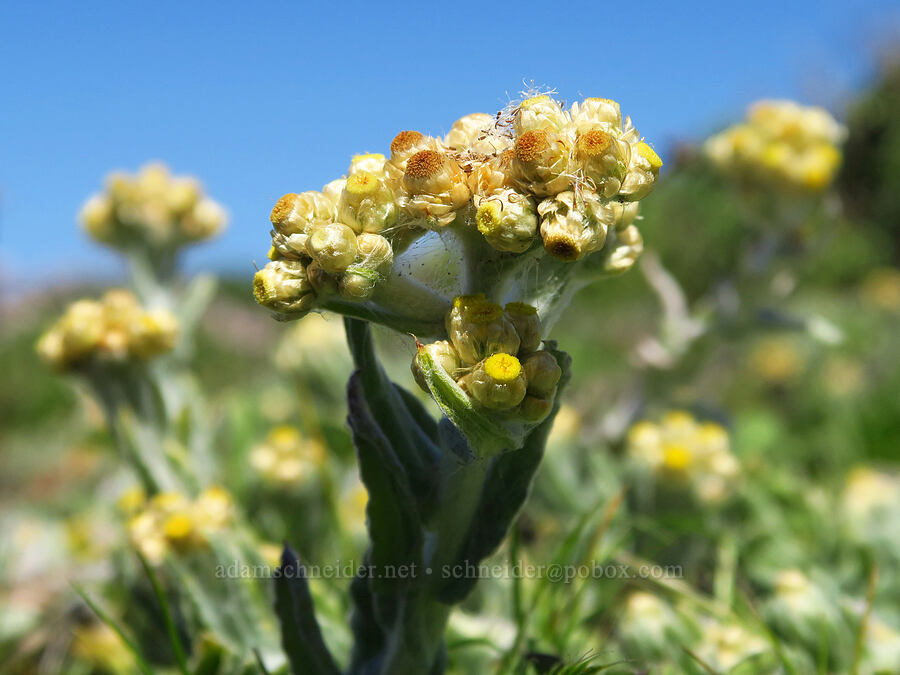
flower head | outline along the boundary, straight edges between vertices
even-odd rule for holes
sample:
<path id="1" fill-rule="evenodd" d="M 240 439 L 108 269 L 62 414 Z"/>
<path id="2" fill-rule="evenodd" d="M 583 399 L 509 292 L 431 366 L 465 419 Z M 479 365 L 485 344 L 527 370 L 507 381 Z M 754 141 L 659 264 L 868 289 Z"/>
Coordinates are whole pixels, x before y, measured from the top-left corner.
<path id="1" fill-rule="evenodd" d="M 110 291 L 100 300 L 80 300 L 70 305 L 64 314 L 38 341 L 37 350 L 46 363 L 61 369 L 68 369 L 90 360 L 123 362 L 128 360 L 143 361 L 171 350 L 175 345 L 178 331 L 177 320 L 166 310 L 149 310 L 140 306 L 136 297 L 130 291 L 115 289 Z"/>
<path id="2" fill-rule="evenodd" d="M 687 486 L 703 502 L 719 502 L 725 499 L 737 476 L 739 465 L 730 450 L 728 433 L 722 426 L 711 422 L 699 422 L 689 413 L 682 411 L 672 411 L 663 416 L 660 422 L 642 421 L 632 426 L 628 433 L 627 444 L 629 454 L 637 466 L 650 472 L 658 483 L 673 486 Z"/>
<path id="3" fill-rule="evenodd" d="M 194 178 L 173 176 L 163 164 L 148 164 L 135 175 L 118 172 L 108 176 L 106 191 L 92 196 L 81 209 L 80 220 L 88 234 L 99 241 L 118 247 L 125 247 L 139 244 L 156 248 L 176 247 L 213 237 L 224 227 L 227 217 L 221 206 L 204 195 L 200 184 Z"/>
<path id="4" fill-rule="evenodd" d="M 820 192 L 830 185 L 841 162 L 840 144 L 845 136 L 844 128 L 822 108 L 802 106 L 792 101 L 759 101 L 750 107 L 745 122 L 731 127 L 708 139 L 704 147 L 706 154 L 714 164 L 748 182 L 785 191 L 806 192 Z"/>

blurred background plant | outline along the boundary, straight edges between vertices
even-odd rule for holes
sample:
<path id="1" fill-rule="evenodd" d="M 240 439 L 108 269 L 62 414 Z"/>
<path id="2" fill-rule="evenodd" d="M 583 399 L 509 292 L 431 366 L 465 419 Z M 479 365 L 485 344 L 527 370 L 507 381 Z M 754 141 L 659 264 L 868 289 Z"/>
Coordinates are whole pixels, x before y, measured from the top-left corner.
<path id="1" fill-rule="evenodd" d="M 574 566 L 568 583 L 542 574 L 504 574 L 477 588 L 451 620 L 447 662 L 451 672 L 549 672 L 585 659 L 612 672 L 831 672 L 896 673 L 900 662 L 900 486 L 897 447 L 900 429 L 900 346 L 894 336 L 900 311 L 897 166 L 900 156 L 900 67 L 888 64 L 877 81 L 847 109 L 841 163 L 830 189 L 807 196 L 789 224 L 759 215 L 746 186 L 717 168 L 696 145 L 673 152 L 639 223 L 651 260 L 649 268 L 579 292 L 552 331 L 579 363 L 550 439 L 547 458 L 511 539 L 488 563 Z M 192 211 L 128 196 L 120 213 L 111 191 L 89 208 L 116 213 L 98 221 L 122 234 L 97 237 L 124 252 L 133 265 L 132 292 L 105 293 L 92 283 L 35 295 L 3 309 L 0 391 L 4 462 L 0 558 L 0 662 L 8 673 L 131 673 L 144 658 L 153 672 L 179 672 L 179 644 L 190 672 L 260 672 L 252 646 L 274 673 L 281 663 L 265 585 L 209 576 L 222 561 L 273 566 L 285 538 L 309 561 L 359 560 L 365 540 L 365 491 L 357 477 L 341 400 L 352 367 L 340 324 L 313 314 L 289 326 L 261 321 L 243 278 L 212 283 L 178 276 L 177 255 L 214 217 L 196 230 L 181 230 Z M 349 650 L 347 579 L 314 579 L 310 586 L 328 644 L 337 654 Z M 756 287 L 734 277 L 754 255 L 765 230 L 789 233 Z M 412 344 L 376 331 L 392 378 L 411 386 Z M 192 185 L 151 166 L 144 178 L 119 179 L 123 185 L 162 184 Z M 34 345 L 42 334 L 45 358 L 76 376 L 65 381 L 38 365 Z M 112 407 L 101 388 L 135 389 L 136 372 L 144 384 Z M 165 235 L 144 234 L 140 223 L 164 225 Z M 734 297 L 754 311 L 736 320 Z M 78 297 L 103 297 L 71 306 Z"/>

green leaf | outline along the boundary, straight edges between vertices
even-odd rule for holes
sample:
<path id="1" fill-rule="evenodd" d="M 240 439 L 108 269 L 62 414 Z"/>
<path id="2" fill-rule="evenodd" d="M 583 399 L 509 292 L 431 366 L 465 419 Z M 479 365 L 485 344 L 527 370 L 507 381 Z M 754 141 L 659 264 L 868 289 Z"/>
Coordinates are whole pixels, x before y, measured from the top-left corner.
<path id="1" fill-rule="evenodd" d="M 406 472 L 411 490 L 422 512 L 427 512 L 436 491 L 437 470 L 442 452 L 435 442 L 436 434 L 436 425 L 422 406 L 415 398 L 392 383 L 382 368 L 376 357 L 369 326 L 366 322 L 354 319 L 345 318 L 345 328 L 349 347 L 358 372 L 358 385 L 360 393 L 383 435 Z"/>
<path id="2" fill-rule="evenodd" d="M 376 421 L 363 392 L 360 373 L 354 373 L 348 386 L 348 420 L 357 454 L 361 478 L 368 491 L 367 520 L 371 543 L 369 561 L 375 571 L 369 585 L 375 593 L 375 608 L 383 624 L 393 622 L 394 602 L 385 602 L 389 597 L 398 602 L 400 593 L 411 581 L 389 573 L 412 563 L 420 562 L 424 535 L 415 498 L 405 469 L 380 425 Z"/>
<path id="3" fill-rule="evenodd" d="M 77 585 L 73 585 L 74 589 L 82 599 L 101 620 L 117 634 L 129 651 L 134 657 L 137 663 L 139 670 L 146 675 L 153 675 L 153 671 L 134 642 L 128 637 L 121 626 L 112 617 L 90 598 L 84 590 Z"/>
<path id="4" fill-rule="evenodd" d="M 139 550 L 134 549 L 149 580 L 162 612 L 167 634 L 180 670 L 184 675 L 188 675 L 189 671 L 183 647 L 166 596 L 153 569 Z"/>
<path id="5" fill-rule="evenodd" d="M 315 617 L 313 604 L 305 574 L 305 569 L 289 546 L 285 545 L 282 555 L 281 565 L 275 573 L 275 608 L 281 625 L 282 643 L 294 675 L 339 675 L 339 670 L 327 648 Z"/>

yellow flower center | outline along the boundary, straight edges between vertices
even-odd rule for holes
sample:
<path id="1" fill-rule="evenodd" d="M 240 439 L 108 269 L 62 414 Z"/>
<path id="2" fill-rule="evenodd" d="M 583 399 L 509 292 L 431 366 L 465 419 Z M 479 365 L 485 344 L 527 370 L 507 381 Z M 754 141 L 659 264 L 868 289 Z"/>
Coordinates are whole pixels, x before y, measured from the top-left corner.
<path id="1" fill-rule="evenodd" d="M 164 533 L 166 537 L 171 540 L 184 540 L 190 535 L 193 529 L 193 523 L 190 517 L 186 514 L 182 513 L 171 515 L 165 522 L 164 527 Z"/>
<path id="2" fill-rule="evenodd" d="M 356 196 L 365 196 L 370 195 L 377 191 L 379 187 L 379 179 L 374 175 L 367 172 L 360 172 L 350 176 L 347 180 L 345 188 L 349 194 Z"/>
<path id="3" fill-rule="evenodd" d="M 691 462 L 691 451 L 686 447 L 679 444 L 671 444 L 664 447 L 663 452 L 663 467 L 667 470 L 673 472 L 683 472 L 688 468 Z"/>
<path id="4" fill-rule="evenodd" d="M 516 379 L 521 374 L 521 362 L 514 356 L 503 353 L 497 353 L 487 358 L 484 363 L 484 369 L 487 375 L 493 379 L 501 383 L 510 382 Z"/>

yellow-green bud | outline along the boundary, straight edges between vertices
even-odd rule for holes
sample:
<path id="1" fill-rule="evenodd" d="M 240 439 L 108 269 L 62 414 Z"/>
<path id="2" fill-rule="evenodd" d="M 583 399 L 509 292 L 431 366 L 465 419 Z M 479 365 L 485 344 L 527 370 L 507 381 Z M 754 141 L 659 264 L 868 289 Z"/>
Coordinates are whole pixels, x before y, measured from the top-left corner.
<path id="1" fill-rule="evenodd" d="M 310 230 L 307 245 L 307 252 L 313 259 L 317 260 L 325 271 L 334 274 L 342 272 L 355 260 L 357 253 L 356 235 L 350 227 L 341 223 L 330 223 L 323 225 L 317 225 Z"/>
<path id="2" fill-rule="evenodd" d="M 561 369 L 553 355 L 546 351 L 537 351 L 528 356 L 523 363 L 528 393 L 543 398 L 552 398 L 562 373 Z"/>
<path id="3" fill-rule="evenodd" d="M 186 239 L 196 241 L 206 239 L 217 233 L 224 227 L 227 217 L 224 209 L 215 202 L 209 199 L 200 199 L 184 216 L 182 222 L 182 231 Z"/>
<path id="4" fill-rule="evenodd" d="M 614 215 L 611 207 L 603 203 L 593 191 L 584 189 L 577 192 L 567 191 L 545 200 L 539 204 L 538 211 L 542 218 L 540 232 L 547 252 L 558 259 L 569 262 L 575 261 L 603 247 L 609 227 L 613 224 Z"/>
<path id="5" fill-rule="evenodd" d="M 553 397 L 544 398 L 527 394 L 519 406 L 518 411 L 518 416 L 524 420 L 530 422 L 538 422 L 545 418 L 552 409 L 553 401 Z"/>
<path id="6" fill-rule="evenodd" d="M 485 300 L 470 299 L 466 296 L 462 296 L 465 300 L 456 299 L 448 315 L 447 322 L 448 335 L 463 363 L 469 365 L 475 364 L 490 355 L 499 352 L 514 354 L 519 352 L 520 340 L 514 326 L 504 314 L 501 306 Z"/>
<path id="7" fill-rule="evenodd" d="M 513 408 L 521 403 L 526 393 L 526 382 L 521 364 L 516 357 L 505 353 L 495 353 L 477 364 L 470 374 L 465 378 L 466 390 L 478 403 L 487 408 L 501 410 Z"/>
<path id="8" fill-rule="evenodd" d="M 80 215 L 80 219 L 86 232 L 94 238 L 100 241 L 106 241 L 111 237 L 114 224 L 114 209 L 112 201 L 106 195 L 94 195 L 83 205 Z"/>
<path id="9" fill-rule="evenodd" d="M 297 233 L 309 233 L 310 229 L 315 226 L 332 222 L 335 217 L 335 204 L 321 192 L 313 191 L 298 193 L 289 193 L 280 198 L 272 210 L 270 219 L 275 230 L 286 235 Z"/>
<path id="10" fill-rule="evenodd" d="M 521 355 L 536 351 L 540 346 L 542 335 L 542 328 L 540 318 L 535 307 L 521 302 L 509 302 L 505 307 L 505 315 L 514 326 L 520 339 L 520 347 L 517 353 Z"/>
<path id="11" fill-rule="evenodd" d="M 398 219 L 399 211 L 392 192 L 378 175 L 365 171 L 358 171 L 347 179 L 339 200 L 338 211 L 339 220 L 353 229 L 356 233 L 365 232 L 378 233 L 394 225 Z"/>
<path id="12" fill-rule="evenodd" d="M 254 297 L 258 303 L 273 310 L 285 312 L 305 312 L 311 308 L 315 300 L 315 294 L 307 276 L 305 268 L 302 262 L 295 260 L 279 260 L 270 262 L 254 275 Z"/>
<path id="13" fill-rule="evenodd" d="M 506 189 L 487 196 L 476 196 L 474 203 L 476 210 L 476 226 L 492 247 L 498 250 L 519 253 L 526 251 L 533 243 L 536 233 L 538 221 L 534 203 L 529 197 L 510 189 Z"/>
<path id="14" fill-rule="evenodd" d="M 176 215 L 183 215 L 190 211 L 197 204 L 201 197 L 201 188 L 197 181 L 191 178 L 173 179 L 165 195 L 165 200 L 170 211 Z"/>
<path id="15" fill-rule="evenodd" d="M 147 359 L 170 350 L 174 348 L 178 330 L 176 318 L 166 311 L 152 311 L 142 314 L 132 323 L 129 344 L 129 352 L 139 358 Z"/>
<path id="16" fill-rule="evenodd" d="M 460 367 L 460 362 L 459 357 L 455 349 L 449 341 L 444 340 L 427 344 L 422 347 L 431 357 L 436 365 L 442 368 L 453 378 L 455 373 Z M 411 371 L 416 382 L 425 392 L 429 392 L 424 375 L 418 363 L 418 358 L 414 358 L 411 365 Z"/>
<path id="17" fill-rule="evenodd" d="M 366 299 L 371 296 L 374 291 L 379 279 L 379 274 L 363 265 L 354 262 L 341 276 L 339 280 L 338 287 L 340 294 L 349 300 L 356 301 L 361 301 Z"/>

